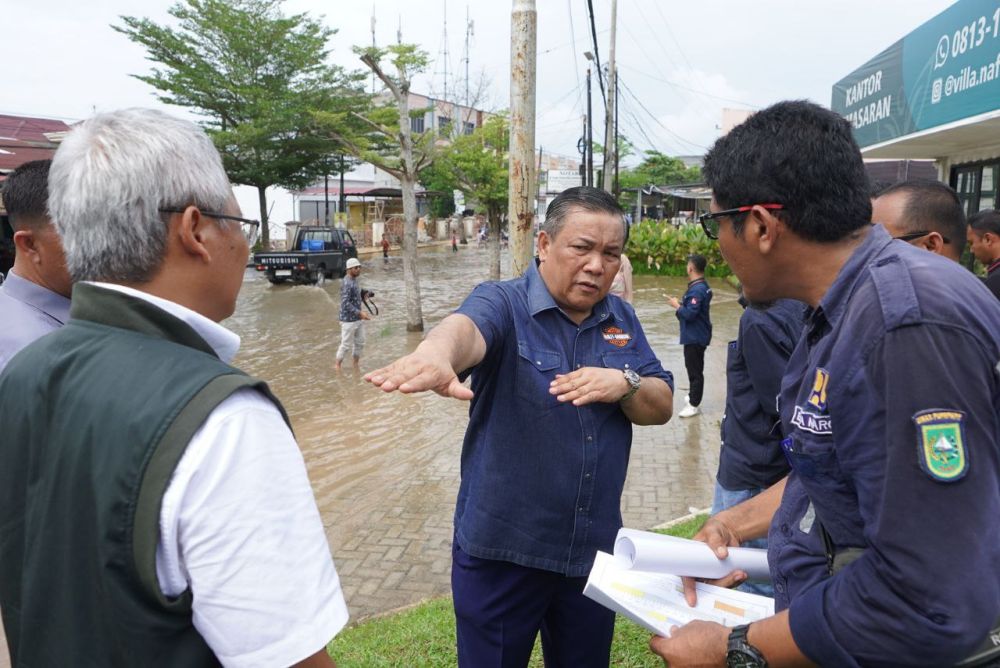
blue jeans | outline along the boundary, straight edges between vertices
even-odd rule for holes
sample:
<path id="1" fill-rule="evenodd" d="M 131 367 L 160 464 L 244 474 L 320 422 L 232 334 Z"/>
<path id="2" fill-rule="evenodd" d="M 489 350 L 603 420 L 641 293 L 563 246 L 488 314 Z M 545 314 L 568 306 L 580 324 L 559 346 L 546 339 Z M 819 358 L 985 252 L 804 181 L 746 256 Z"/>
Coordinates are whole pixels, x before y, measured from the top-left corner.
<path id="1" fill-rule="evenodd" d="M 711 514 L 714 515 L 724 510 L 739 504 L 763 492 L 765 488 L 755 488 L 743 490 L 727 490 L 716 480 Z M 770 582 L 756 581 L 749 581 L 736 588 L 744 592 L 773 597 L 773 586 Z M 767 548 L 767 538 L 759 538 L 742 543 L 742 547 Z"/>

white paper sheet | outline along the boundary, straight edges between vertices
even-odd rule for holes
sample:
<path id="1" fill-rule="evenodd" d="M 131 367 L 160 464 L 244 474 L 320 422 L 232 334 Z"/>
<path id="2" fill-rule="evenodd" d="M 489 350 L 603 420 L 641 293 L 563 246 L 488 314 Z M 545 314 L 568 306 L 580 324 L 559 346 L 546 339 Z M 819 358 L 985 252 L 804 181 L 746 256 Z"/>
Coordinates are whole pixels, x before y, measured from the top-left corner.
<path id="1" fill-rule="evenodd" d="M 729 557 L 720 561 L 706 543 L 654 533 L 623 528 L 618 531 L 614 547 L 614 557 L 620 565 L 633 570 L 712 579 L 720 578 L 736 570 L 745 571 L 751 579 L 770 579 L 766 550 L 753 548 L 729 548 Z"/>
<path id="2" fill-rule="evenodd" d="M 625 616 L 658 635 L 669 636 L 671 626 L 681 626 L 696 619 L 716 622 L 731 627 L 752 622 L 773 615 L 774 611 L 773 599 L 701 583 L 697 583 L 698 604 L 693 608 L 688 605 L 684 597 L 680 576 L 650 573 L 625 568 L 611 555 L 599 551 L 584 591 L 584 595 L 612 610 Z"/>

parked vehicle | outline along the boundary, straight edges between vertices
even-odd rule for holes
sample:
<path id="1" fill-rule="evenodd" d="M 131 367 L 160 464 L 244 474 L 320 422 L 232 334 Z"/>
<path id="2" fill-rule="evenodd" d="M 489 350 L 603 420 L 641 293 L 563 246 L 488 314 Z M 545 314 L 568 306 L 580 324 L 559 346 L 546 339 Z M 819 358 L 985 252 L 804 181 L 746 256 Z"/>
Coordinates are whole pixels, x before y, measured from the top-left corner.
<path id="1" fill-rule="evenodd" d="M 284 252 L 259 252 L 254 254 L 254 264 L 257 271 L 266 272 L 267 278 L 273 285 L 287 281 L 304 284 L 315 284 L 328 278 L 343 277 L 346 273 L 345 265 L 348 259 L 357 257 L 356 244 L 349 231 L 340 228 L 309 226 L 298 228 L 291 250 Z"/>

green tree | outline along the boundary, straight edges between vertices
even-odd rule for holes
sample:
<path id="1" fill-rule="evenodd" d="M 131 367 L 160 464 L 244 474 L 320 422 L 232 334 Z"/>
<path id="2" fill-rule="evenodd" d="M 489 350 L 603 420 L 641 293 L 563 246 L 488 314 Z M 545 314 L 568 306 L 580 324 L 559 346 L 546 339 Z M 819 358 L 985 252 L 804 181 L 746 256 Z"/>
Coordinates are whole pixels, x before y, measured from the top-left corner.
<path id="1" fill-rule="evenodd" d="M 432 161 L 436 146 L 434 132 L 414 133 L 411 128 L 411 111 L 409 107 L 409 91 L 413 76 L 426 68 L 429 56 L 415 45 L 401 43 L 384 48 L 372 47 L 354 47 L 360 59 L 383 83 L 390 95 L 348 112 L 316 112 L 315 117 L 333 140 L 344 145 L 348 153 L 385 171 L 400 180 L 404 212 L 403 265 L 408 331 L 423 331 L 423 324 L 417 254 L 417 212 L 415 192 L 419 175 Z M 357 136 L 344 132 L 348 119 L 360 122 L 365 130 Z"/>
<path id="2" fill-rule="evenodd" d="M 157 64 L 149 75 L 131 75 L 157 89 L 157 98 L 165 103 L 189 108 L 204 119 L 203 124 L 223 156 L 223 162 L 231 182 L 257 187 L 262 227 L 262 243 L 270 244 L 266 189 L 273 185 L 301 189 L 323 175 L 330 157 L 343 149 L 325 132 L 319 133 L 312 114 L 316 110 L 332 111 L 357 105 L 363 94 L 356 76 L 327 63 L 327 44 L 335 32 L 304 14 L 284 16 L 281 11 L 282 0 L 182 0 L 168 10 L 177 21 L 176 27 L 163 26 L 143 17 L 125 16 L 113 28 L 147 49 L 147 59 Z"/>
<path id="3" fill-rule="evenodd" d="M 489 265 L 492 280 L 500 280 L 500 245 L 501 219 L 507 208 L 509 183 L 508 170 L 509 125 L 505 114 L 488 117 L 483 125 L 467 135 L 458 135 L 446 146 L 441 148 L 433 163 L 420 177 L 431 188 L 450 188 L 461 190 L 468 200 L 477 204 L 486 211 L 489 228 Z"/>

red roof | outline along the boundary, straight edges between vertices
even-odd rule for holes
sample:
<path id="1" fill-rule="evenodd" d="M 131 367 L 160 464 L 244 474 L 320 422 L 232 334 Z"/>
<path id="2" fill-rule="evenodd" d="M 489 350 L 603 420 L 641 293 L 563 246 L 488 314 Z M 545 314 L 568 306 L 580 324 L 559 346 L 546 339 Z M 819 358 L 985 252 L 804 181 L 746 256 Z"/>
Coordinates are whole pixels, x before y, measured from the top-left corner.
<path id="1" fill-rule="evenodd" d="M 56 120 L 6 115 L 0 115 L 0 173 L 10 172 L 21 164 L 34 160 L 51 158 L 58 143 L 71 128 L 62 121 Z"/>

